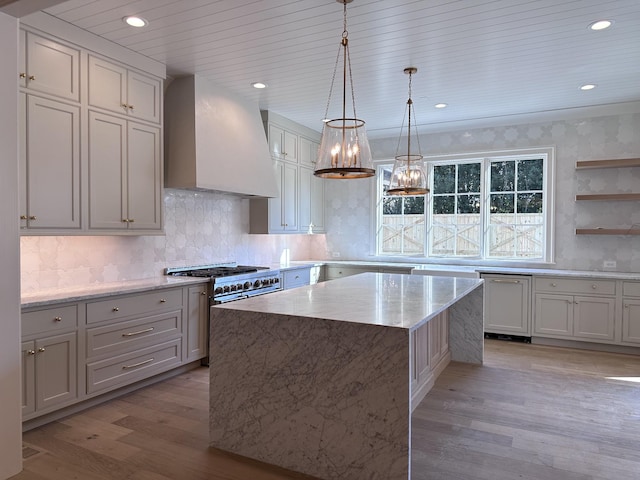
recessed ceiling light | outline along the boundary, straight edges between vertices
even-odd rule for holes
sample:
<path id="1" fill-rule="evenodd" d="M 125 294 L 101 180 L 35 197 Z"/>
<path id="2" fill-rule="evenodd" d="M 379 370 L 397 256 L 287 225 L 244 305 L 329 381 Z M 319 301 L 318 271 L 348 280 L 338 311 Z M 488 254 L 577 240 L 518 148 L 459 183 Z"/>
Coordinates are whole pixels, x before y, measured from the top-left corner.
<path id="1" fill-rule="evenodd" d="M 264 83 L 260 82 L 255 82 L 251 84 L 253 85 L 252 86 L 257 89 L 263 89 L 267 87 L 268 86 Z"/>
<path id="2" fill-rule="evenodd" d="M 438 103 L 434 105 L 434 107 L 440 109 L 445 108 L 449 105 L 445 103 Z"/>
<path id="3" fill-rule="evenodd" d="M 133 27 L 142 27 L 147 26 L 149 22 L 145 19 L 141 17 L 135 16 L 128 16 L 123 18 L 123 21 L 129 25 Z"/>
<path id="4" fill-rule="evenodd" d="M 592 30 L 598 31 L 599 30 L 603 30 L 609 28 L 613 23 L 613 21 L 607 20 L 600 20 L 590 24 L 589 27 Z"/>
<path id="5" fill-rule="evenodd" d="M 581 90 L 590 90 L 595 88 L 597 86 L 594 84 L 585 84 L 580 87 Z"/>

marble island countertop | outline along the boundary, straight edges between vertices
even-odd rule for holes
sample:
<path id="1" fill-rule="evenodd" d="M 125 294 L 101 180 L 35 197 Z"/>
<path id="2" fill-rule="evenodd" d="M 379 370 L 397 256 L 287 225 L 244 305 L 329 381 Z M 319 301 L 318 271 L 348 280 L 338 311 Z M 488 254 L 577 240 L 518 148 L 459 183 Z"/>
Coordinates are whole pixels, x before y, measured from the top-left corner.
<path id="1" fill-rule="evenodd" d="M 420 326 L 481 285 L 484 280 L 467 278 L 416 276 L 392 274 L 365 273 L 358 275 L 266 295 L 249 298 L 239 302 L 232 302 L 213 307 L 242 311 L 325 319 L 402 328 L 411 330 Z"/>

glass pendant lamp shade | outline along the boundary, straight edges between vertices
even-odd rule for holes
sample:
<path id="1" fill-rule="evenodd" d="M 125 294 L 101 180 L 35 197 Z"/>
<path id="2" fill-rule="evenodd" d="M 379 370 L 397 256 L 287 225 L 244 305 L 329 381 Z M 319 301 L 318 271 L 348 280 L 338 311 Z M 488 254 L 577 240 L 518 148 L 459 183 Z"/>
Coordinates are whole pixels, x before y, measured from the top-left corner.
<path id="1" fill-rule="evenodd" d="M 404 73 L 409 75 L 409 97 L 406 110 L 408 114 L 407 143 L 407 154 L 396 155 L 390 181 L 389 187 L 385 194 L 390 195 L 424 195 L 429 192 L 426 172 L 423 157 L 420 153 L 418 137 L 416 128 L 415 137 L 416 143 L 418 144 L 417 153 L 411 153 L 411 118 L 416 116 L 413 107 L 413 102 L 411 98 L 411 76 L 417 72 L 417 68 L 413 67 L 404 68 Z M 397 151 L 398 153 L 402 137 L 402 132 L 404 128 L 404 119 L 403 119 Z"/>
<path id="2" fill-rule="evenodd" d="M 357 117 L 356 113 L 349 51 L 347 27 L 346 5 L 354 0 L 335 0 L 343 4 L 344 18 L 344 28 L 336 61 L 324 118 L 328 119 L 328 113 L 331 102 L 331 96 L 341 53 L 343 54 L 343 60 L 342 117 L 324 121 L 321 142 L 315 169 L 314 175 L 325 178 L 334 179 L 349 179 L 369 177 L 375 175 L 371 153 L 365 129 L 365 122 Z M 350 86 L 352 115 L 348 116 L 346 112 L 348 82 Z"/>

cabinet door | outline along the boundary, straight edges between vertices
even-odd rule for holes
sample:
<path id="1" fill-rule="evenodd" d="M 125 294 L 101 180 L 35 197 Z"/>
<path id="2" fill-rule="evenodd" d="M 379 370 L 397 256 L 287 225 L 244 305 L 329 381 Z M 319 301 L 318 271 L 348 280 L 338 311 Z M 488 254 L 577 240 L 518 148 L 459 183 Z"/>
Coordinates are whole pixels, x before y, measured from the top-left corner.
<path id="1" fill-rule="evenodd" d="M 562 336 L 572 336 L 573 312 L 573 296 L 537 294 L 536 293 L 534 327 L 534 332 L 540 334 Z"/>
<path id="2" fill-rule="evenodd" d="M 28 94 L 26 138 L 26 200 L 27 224 L 30 229 L 50 228 L 75 229 L 80 227 L 80 202 L 79 122 L 80 112 L 78 107 L 34 96 Z"/>
<path id="3" fill-rule="evenodd" d="M 188 288 L 188 306 L 186 340 L 186 346 L 187 350 L 186 357 L 187 361 L 196 360 L 207 356 L 208 332 L 208 311 L 209 305 L 207 285 L 199 285 Z"/>
<path id="4" fill-rule="evenodd" d="M 127 99 L 128 113 L 132 117 L 157 123 L 161 122 L 160 121 L 161 80 L 154 78 L 131 71 L 129 70 L 127 80 Z"/>
<path id="5" fill-rule="evenodd" d="M 77 397 L 77 345 L 76 332 L 54 336 L 35 340 L 36 362 L 35 368 L 36 378 L 36 410 L 44 409 L 65 403 Z"/>
<path id="6" fill-rule="evenodd" d="M 485 306 L 485 332 L 512 334 L 527 336 L 531 335 L 529 318 L 530 304 L 529 300 L 530 282 L 529 278 L 525 277 L 502 275 L 483 275 L 485 282 L 484 298 Z"/>
<path id="7" fill-rule="evenodd" d="M 299 139 L 299 164 L 310 167 L 314 167 L 316 163 L 319 147 L 319 143 L 313 141 L 307 138 L 300 136 Z"/>
<path id="8" fill-rule="evenodd" d="M 127 229 L 126 194 L 126 147 L 127 125 L 126 120 L 89 111 L 89 229 Z"/>
<path id="9" fill-rule="evenodd" d="M 286 231 L 298 231 L 298 170 L 297 166 L 291 165 L 284 163 L 283 176 L 281 195 L 284 229 Z"/>
<path id="10" fill-rule="evenodd" d="M 584 297 L 576 296 L 574 299 L 574 319 L 573 332 L 574 336 L 584 338 L 606 340 L 614 340 L 615 304 L 615 298 Z"/>
<path id="11" fill-rule="evenodd" d="M 289 162 L 298 163 L 298 136 L 295 134 L 284 129 L 284 159 Z"/>
<path id="12" fill-rule="evenodd" d="M 269 147 L 272 156 L 277 159 L 297 163 L 298 159 L 298 136 L 295 134 L 273 124 L 269 124 L 268 130 L 269 132 Z"/>
<path id="13" fill-rule="evenodd" d="M 93 56 L 89 54 L 88 61 L 89 66 L 88 89 L 88 98 L 89 106 L 103 108 L 115 112 L 123 114 L 127 114 L 128 110 L 126 97 L 127 81 L 127 69 L 121 66 Z"/>
<path id="14" fill-rule="evenodd" d="M 622 341 L 640 344 L 640 300 L 634 299 L 623 299 L 623 312 L 622 335 Z"/>
<path id="15" fill-rule="evenodd" d="M 76 101 L 80 101 L 79 92 L 79 68 L 80 54 L 79 50 L 71 48 L 54 41 L 29 32 L 26 33 L 26 86 L 30 89 L 39 91 Z"/>
<path id="16" fill-rule="evenodd" d="M 22 343 L 22 416 L 26 415 L 35 411 L 35 342 L 33 341 Z"/>
<path id="17" fill-rule="evenodd" d="M 300 220 L 299 223 L 301 233 L 309 233 L 310 227 L 313 233 L 324 232 L 324 183 L 323 179 L 315 176 L 312 169 L 300 167 L 299 172 L 299 206 L 300 210 L 299 215 Z"/>
<path id="18" fill-rule="evenodd" d="M 19 203 L 20 229 L 27 227 L 28 212 L 27 193 L 27 100 L 27 95 L 21 92 L 19 95 L 18 125 L 19 135 Z"/>
<path id="19" fill-rule="evenodd" d="M 129 122 L 127 130 L 127 161 L 126 180 L 127 184 L 126 215 L 129 229 L 142 230 L 157 230 L 161 228 L 161 164 L 160 141 L 160 129 L 135 123 Z"/>

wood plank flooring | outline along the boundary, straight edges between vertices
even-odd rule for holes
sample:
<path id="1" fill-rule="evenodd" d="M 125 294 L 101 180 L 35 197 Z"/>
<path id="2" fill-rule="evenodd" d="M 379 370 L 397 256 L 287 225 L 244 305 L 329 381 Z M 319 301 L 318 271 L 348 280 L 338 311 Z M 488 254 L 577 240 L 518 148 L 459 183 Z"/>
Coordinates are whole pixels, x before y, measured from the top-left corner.
<path id="1" fill-rule="evenodd" d="M 514 480 L 640 480 L 640 383 L 627 381 L 634 377 L 640 382 L 640 357 L 488 340 L 485 344 L 485 363 L 482 367 L 453 363 L 443 373 L 432 390 L 414 412 L 412 427 L 413 453 L 412 480 Z M 201 368 L 26 433 L 24 437 L 24 471 L 11 480 L 245 480 L 275 480 L 309 478 L 207 449 L 208 387 L 208 369 Z"/>

